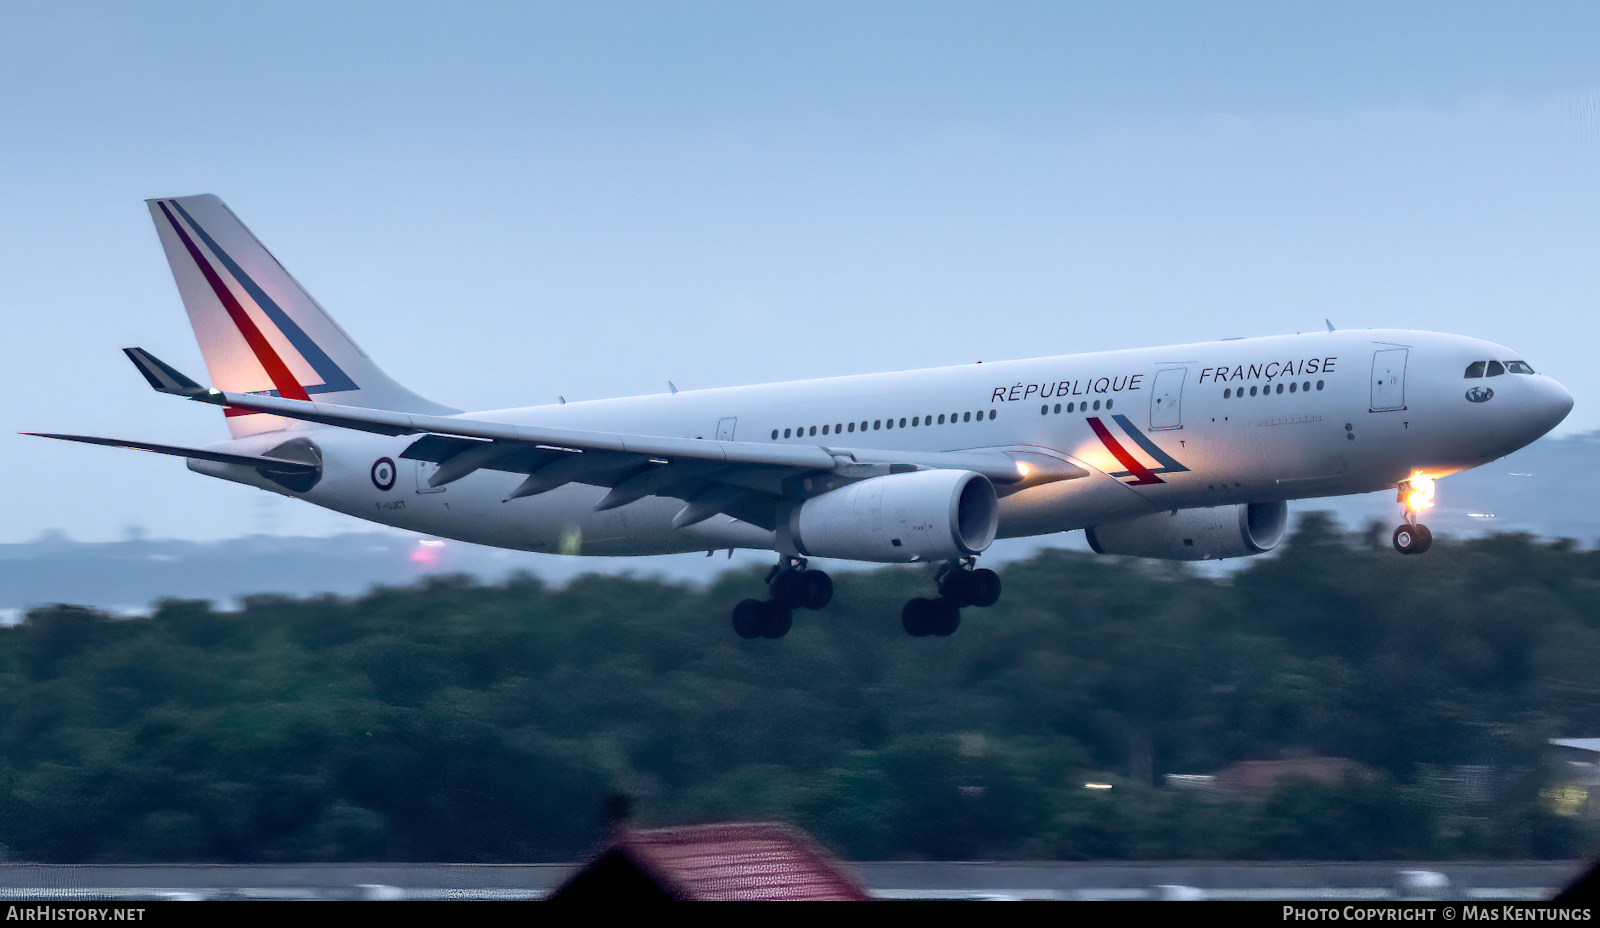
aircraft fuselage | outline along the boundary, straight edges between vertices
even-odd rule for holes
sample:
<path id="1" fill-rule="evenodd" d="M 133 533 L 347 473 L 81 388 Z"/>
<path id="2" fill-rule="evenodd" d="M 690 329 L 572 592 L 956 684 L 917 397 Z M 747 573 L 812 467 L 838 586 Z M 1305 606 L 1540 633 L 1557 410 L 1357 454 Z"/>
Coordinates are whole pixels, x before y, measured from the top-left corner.
<path id="1" fill-rule="evenodd" d="M 844 449 L 943 452 L 983 449 L 1037 453 L 1087 469 L 1088 477 L 1001 489 L 999 536 L 1014 537 L 1068 531 L 1161 511 L 1351 494 L 1391 488 L 1418 472 L 1440 477 L 1491 461 L 1538 438 L 1565 417 L 1573 399 L 1558 382 L 1539 372 L 1465 378 L 1474 362 L 1518 359 L 1511 349 L 1463 336 L 1403 330 L 1345 330 L 705 390 L 471 413 L 469 418 L 530 426 Z M 670 525 L 682 501 L 651 496 L 605 512 L 593 509 L 608 490 L 575 482 L 530 498 L 506 500 L 523 475 L 482 470 L 442 487 L 428 485 L 434 465 L 401 456 L 415 439 L 288 425 L 288 430 L 263 433 L 212 447 L 256 455 L 298 434 L 314 434 L 323 455 L 323 478 L 308 493 L 291 493 L 245 466 L 190 460 L 193 470 L 295 496 L 370 521 L 458 540 L 533 551 L 602 555 L 641 555 L 728 548 L 775 548 L 774 532 L 722 514 L 679 530 Z"/>

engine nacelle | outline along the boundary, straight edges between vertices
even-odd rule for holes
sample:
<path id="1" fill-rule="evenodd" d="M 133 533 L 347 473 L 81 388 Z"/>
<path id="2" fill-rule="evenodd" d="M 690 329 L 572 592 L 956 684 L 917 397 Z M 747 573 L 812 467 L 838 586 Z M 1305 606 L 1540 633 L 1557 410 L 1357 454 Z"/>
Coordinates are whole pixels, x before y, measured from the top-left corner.
<path id="1" fill-rule="evenodd" d="M 938 561 L 981 553 L 997 536 L 999 508 L 996 492 L 987 477 L 968 471 L 937 469 L 894 474 L 866 479 L 814 497 L 794 509 L 789 522 L 790 535 L 802 555 L 882 562 Z"/>
<path id="2" fill-rule="evenodd" d="M 1095 553 L 1178 560 L 1205 560 L 1255 555 L 1272 550 L 1283 540 L 1287 525 L 1287 504 L 1279 501 L 1156 513 L 1088 528 L 1084 534 Z"/>

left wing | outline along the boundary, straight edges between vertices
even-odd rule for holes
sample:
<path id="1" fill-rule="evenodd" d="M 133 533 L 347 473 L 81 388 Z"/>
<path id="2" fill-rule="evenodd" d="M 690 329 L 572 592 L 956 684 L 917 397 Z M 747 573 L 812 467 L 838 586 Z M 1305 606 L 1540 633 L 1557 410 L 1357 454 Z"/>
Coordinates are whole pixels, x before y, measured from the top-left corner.
<path id="1" fill-rule="evenodd" d="M 776 527 L 781 501 L 804 499 L 868 477 L 927 468 L 969 470 L 984 475 L 1003 492 L 1089 474 L 1085 469 L 1040 449 L 915 452 L 712 440 L 527 426 L 460 416 L 439 416 L 327 404 L 267 395 L 233 393 L 204 388 L 139 348 L 125 351 L 156 390 L 214 405 L 391 436 L 422 435 L 401 456 L 440 465 L 429 484 L 440 487 L 482 469 L 528 475 L 506 500 L 544 493 L 573 482 L 611 489 L 595 510 L 612 509 L 647 496 L 673 497 L 686 502 L 672 524 L 680 529 L 720 513 L 772 530 Z"/>

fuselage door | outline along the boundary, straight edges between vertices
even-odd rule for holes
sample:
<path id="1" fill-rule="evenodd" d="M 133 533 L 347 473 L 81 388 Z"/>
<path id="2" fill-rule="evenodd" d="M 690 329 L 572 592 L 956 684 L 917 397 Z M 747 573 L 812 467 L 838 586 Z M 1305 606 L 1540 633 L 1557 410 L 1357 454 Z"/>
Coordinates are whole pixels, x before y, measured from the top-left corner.
<path id="1" fill-rule="evenodd" d="M 1157 372 L 1154 383 L 1150 411 L 1150 428 L 1154 430 L 1182 428 L 1181 415 L 1181 396 L 1186 374 L 1186 368 L 1169 368 Z"/>
<path id="2" fill-rule="evenodd" d="M 737 421 L 736 417 L 727 417 L 719 420 L 716 436 L 716 441 L 733 441 Z"/>
<path id="3" fill-rule="evenodd" d="M 1405 408 L 1405 375 L 1409 348 L 1383 349 L 1375 351 L 1372 372 L 1371 411 L 1399 410 Z"/>

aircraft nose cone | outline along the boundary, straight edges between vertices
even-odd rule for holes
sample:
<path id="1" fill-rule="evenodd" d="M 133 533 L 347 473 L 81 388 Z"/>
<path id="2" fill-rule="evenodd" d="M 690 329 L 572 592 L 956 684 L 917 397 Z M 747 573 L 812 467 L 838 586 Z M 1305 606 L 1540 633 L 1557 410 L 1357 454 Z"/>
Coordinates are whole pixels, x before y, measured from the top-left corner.
<path id="1" fill-rule="evenodd" d="M 1544 434 L 1564 420 L 1574 405 L 1574 398 L 1570 391 L 1554 379 L 1546 377 L 1542 381 L 1533 405 L 1533 415 L 1539 426 L 1539 434 Z"/>

